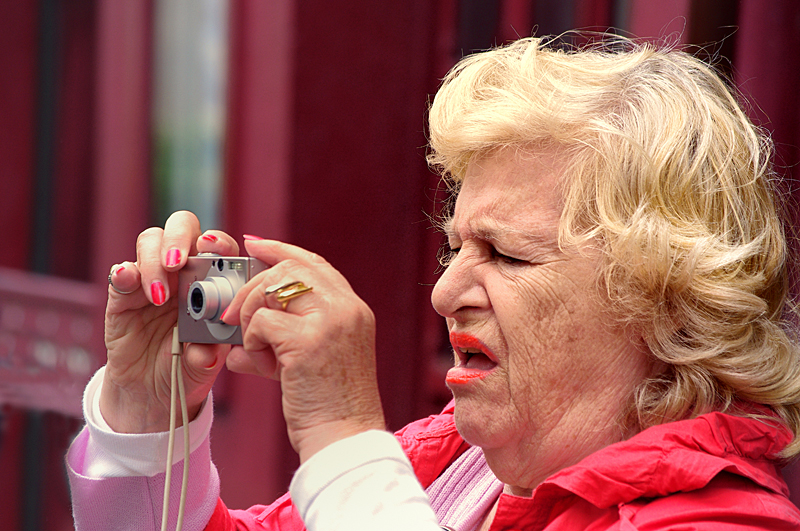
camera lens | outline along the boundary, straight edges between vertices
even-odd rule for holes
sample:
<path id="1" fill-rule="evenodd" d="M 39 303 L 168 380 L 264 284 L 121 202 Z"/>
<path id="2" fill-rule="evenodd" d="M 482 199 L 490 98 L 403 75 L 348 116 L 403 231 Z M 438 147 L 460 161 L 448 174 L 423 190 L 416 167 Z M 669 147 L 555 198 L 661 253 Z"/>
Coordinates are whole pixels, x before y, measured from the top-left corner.
<path id="1" fill-rule="evenodd" d="M 193 312 L 197 314 L 202 314 L 204 309 L 205 303 L 205 299 L 204 295 L 203 290 L 196 286 L 192 290 L 190 296 L 190 305 Z"/>
<path id="2" fill-rule="evenodd" d="M 200 281 L 196 281 L 189 286 L 187 297 L 187 311 L 194 320 L 204 320 L 217 321 L 223 311 L 231 302 L 235 294 L 233 287 L 229 279 L 222 277 L 208 277 L 204 280 Z"/>

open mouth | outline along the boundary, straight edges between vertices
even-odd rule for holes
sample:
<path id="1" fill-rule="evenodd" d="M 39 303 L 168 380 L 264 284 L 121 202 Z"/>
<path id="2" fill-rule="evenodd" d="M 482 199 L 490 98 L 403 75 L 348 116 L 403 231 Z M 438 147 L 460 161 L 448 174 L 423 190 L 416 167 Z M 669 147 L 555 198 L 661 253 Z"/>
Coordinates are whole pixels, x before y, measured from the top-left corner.
<path id="1" fill-rule="evenodd" d="M 490 349 L 474 336 L 462 333 L 451 333 L 450 338 L 456 357 L 455 366 L 448 371 L 446 380 L 448 384 L 453 385 L 464 384 L 477 379 L 482 379 L 490 374 L 497 365 L 497 361 Z"/>
<path id="2" fill-rule="evenodd" d="M 483 370 L 491 370 L 498 364 L 491 360 L 485 353 L 471 349 L 467 350 L 459 350 L 459 365 L 470 369 Z"/>

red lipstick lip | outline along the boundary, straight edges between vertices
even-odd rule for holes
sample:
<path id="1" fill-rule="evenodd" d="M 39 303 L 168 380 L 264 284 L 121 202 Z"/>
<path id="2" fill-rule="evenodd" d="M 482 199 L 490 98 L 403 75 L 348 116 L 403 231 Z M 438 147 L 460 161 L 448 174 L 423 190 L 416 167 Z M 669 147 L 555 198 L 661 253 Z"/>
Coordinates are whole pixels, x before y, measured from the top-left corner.
<path id="1" fill-rule="evenodd" d="M 449 337 L 451 344 L 459 359 L 463 361 L 462 349 L 477 349 L 494 363 L 497 364 L 498 360 L 490 349 L 479 339 L 471 334 L 460 332 L 451 332 Z"/>
<path id="2" fill-rule="evenodd" d="M 480 381 L 490 374 L 490 371 L 475 370 L 457 366 L 450 369 L 447 374 L 445 380 L 447 385 L 452 389 L 453 386 L 462 386 L 470 383 L 473 381 Z"/>

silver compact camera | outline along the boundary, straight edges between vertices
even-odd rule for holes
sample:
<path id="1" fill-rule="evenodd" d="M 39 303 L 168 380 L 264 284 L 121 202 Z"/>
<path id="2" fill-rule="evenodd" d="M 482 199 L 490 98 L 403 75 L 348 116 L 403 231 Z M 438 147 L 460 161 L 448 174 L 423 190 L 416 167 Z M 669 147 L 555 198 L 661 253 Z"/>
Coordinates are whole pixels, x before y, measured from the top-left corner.
<path id="1" fill-rule="evenodd" d="M 212 344 L 242 344 L 241 328 L 223 323 L 220 319 L 236 294 L 248 281 L 268 266 L 256 258 L 248 257 L 225 257 L 210 253 L 201 253 L 196 256 L 189 257 L 186 266 L 180 270 L 178 293 L 179 310 L 178 321 L 179 341 L 186 342 Z"/>

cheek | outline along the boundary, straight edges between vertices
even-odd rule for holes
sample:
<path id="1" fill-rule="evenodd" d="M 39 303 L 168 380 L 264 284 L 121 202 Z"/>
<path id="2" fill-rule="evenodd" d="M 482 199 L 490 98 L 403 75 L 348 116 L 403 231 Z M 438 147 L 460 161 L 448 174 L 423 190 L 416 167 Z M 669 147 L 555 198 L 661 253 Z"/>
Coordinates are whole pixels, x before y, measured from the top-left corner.
<path id="1" fill-rule="evenodd" d="M 555 390 L 569 392 L 580 386 L 576 375 L 585 361 L 586 339 L 592 337 L 591 323 L 598 317 L 586 308 L 592 305 L 586 298 L 577 296 L 571 283 L 564 284 L 562 277 L 553 276 L 516 282 L 516 289 L 507 308 L 496 310 L 509 351 L 508 368 L 512 388 L 527 390 L 517 392 L 541 399 L 542 393 L 550 393 Z"/>
<path id="2" fill-rule="evenodd" d="M 579 340 L 581 324 L 579 319 L 581 303 L 572 291 L 568 289 L 557 275 L 552 274 L 514 280 L 506 301 L 495 307 L 496 314 L 510 347 L 513 342 L 518 348 L 529 349 L 535 352 L 545 349 L 559 349 Z"/>

